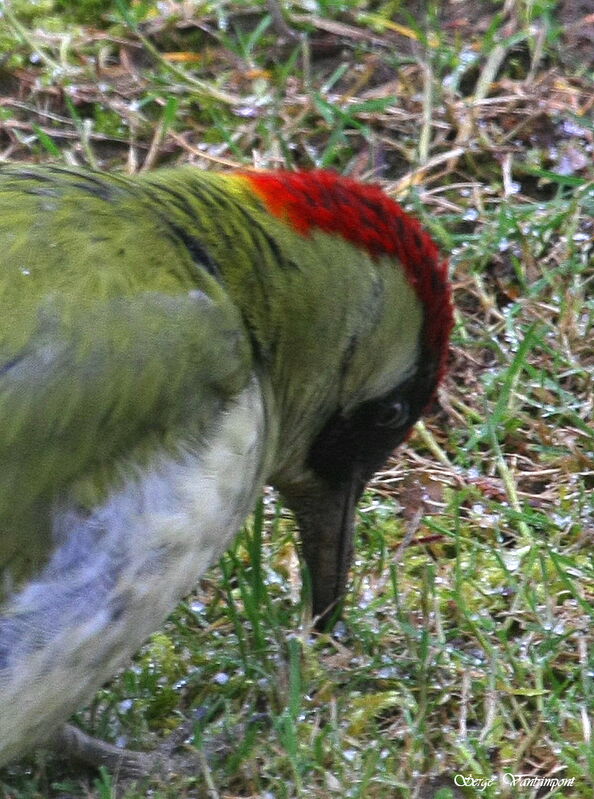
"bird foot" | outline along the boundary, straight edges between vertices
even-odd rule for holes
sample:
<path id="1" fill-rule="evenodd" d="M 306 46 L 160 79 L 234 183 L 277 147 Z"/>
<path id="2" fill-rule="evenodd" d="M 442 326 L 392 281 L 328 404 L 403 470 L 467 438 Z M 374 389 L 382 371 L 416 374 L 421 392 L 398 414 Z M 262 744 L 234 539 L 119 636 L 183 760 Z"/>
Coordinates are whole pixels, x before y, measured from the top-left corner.
<path id="1" fill-rule="evenodd" d="M 176 730 L 156 749 L 150 752 L 138 752 L 113 745 L 85 733 L 73 725 L 66 724 L 61 727 L 52 741 L 52 749 L 62 756 L 74 759 L 94 768 L 105 767 L 110 773 L 129 779 L 139 779 L 149 777 L 166 777 L 174 774 L 188 776 L 196 775 L 202 768 L 202 759 L 199 752 L 194 749 L 194 755 L 174 753 L 193 735 L 196 721 L 184 723 Z"/>

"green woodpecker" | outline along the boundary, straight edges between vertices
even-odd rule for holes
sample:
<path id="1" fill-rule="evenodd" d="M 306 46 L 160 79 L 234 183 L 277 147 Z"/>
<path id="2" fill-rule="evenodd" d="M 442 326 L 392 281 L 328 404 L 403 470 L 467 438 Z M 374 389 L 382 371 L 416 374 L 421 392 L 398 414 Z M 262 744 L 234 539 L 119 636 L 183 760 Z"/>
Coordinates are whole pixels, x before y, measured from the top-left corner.
<path id="1" fill-rule="evenodd" d="M 4 165 L 0 170 L 0 754 L 1 765 L 52 737 L 69 716 L 123 665 L 227 547 L 266 483 L 277 487 L 299 524 L 303 557 L 311 575 L 313 612 L 323 623 L 334 613 L 344 591 L 353 548 L 354 509 L 366 483 L 408 433 L 434 393 L 444 367 L 453 313 L 445 268 L 429 235 L 381 190 L 324 171 L 214 174 L 187 167 L 127 177 L 56 166 Z"/>

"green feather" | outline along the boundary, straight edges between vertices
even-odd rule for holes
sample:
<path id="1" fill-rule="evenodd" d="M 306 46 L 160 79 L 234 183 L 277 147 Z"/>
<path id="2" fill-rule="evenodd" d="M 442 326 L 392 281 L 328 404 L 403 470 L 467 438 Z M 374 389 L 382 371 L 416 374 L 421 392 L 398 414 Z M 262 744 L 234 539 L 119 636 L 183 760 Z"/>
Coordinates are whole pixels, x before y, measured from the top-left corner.
<path id="1" fill-rule="evenodd" d="M 47 532 L 40 534 L 40 514 L 58 490 L 87 475 L 95 475 L 99 495 L 106 468 L 119 456 L 135 448 L 150 450 L 183 431 L 204 433 L 217 409 L 246 386 L 254 361 L 278 424 L 280 447 L 273 471 L 282 482 L 284 472 L 303 462 L 304 449 L 336 405 L 347 410 L 393 383 L 395 374 L 409 367 L 405 362 L 386 365 L 386 352 L 402 353 L 412 361 L 422 313 L 412 291 L 392 262 L 377 262 L 341 238 L 317 231 L 306 238 L 271 215 L 241 177 L 207 174 L 191 168 L 164 171 L 134 179 L 70 169 L 3 166 L 0 172 L 0 301 L 4 310 L 0 341 L 0 517 L 3 527 L 0 560 L 19 576 L 37 563 L 47 547 Z"/>

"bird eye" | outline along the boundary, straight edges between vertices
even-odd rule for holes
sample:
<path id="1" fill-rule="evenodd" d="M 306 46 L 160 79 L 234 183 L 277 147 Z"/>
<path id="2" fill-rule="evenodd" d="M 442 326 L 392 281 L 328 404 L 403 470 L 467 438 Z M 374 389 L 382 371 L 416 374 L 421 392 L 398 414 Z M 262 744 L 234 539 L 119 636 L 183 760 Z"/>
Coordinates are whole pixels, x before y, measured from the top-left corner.
<path id="1" fill-rule="evenodd" d="M 402 401 L 395 401 L 384 407 L 379 415 L 377 422 L 380 426 L 395 428 L 402 426 L 407 423 L 408 415 L 408 404 Z"/>

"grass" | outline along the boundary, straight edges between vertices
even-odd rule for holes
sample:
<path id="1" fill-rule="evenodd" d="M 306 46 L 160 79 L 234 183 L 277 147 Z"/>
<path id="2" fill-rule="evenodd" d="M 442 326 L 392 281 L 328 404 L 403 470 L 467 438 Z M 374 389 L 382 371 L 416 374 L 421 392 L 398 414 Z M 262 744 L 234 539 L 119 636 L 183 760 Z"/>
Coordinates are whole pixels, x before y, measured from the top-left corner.
<path id="1" fill-rule="evenodd" d="M 1 772 L 0 795 L 9 799 L 52 797 L 196 797 L 446 799 L 472 796 L 583 799 L 594 794 L 593 688 L 594 368 L 592 63 L 579 56 L 552 0 L 475 4 L 422 3 L 422 14 L 405 2 L 287 2 L 282 11 L 276 3 L 239 3 L 13 0 L 0 22 L 0 152 L 5 160 L 63 161 L 128 172 L 190 161 L 205 168 L 327 166 L 364 179 L 375 179 L 422 219 L 450 258 L 457 312 L 449 375 L 431 414 L 373 482 L 360 505 L 356 562 L 345 615 L 332 635 L 312 636 L 301 586 L 292 519 L 270 493 L 231 550 L 137 656 L 132 666 L 103 688 L 77 720 L 95 734 L 132 747 L 151 748 L 186 718 L 195 718 L 194 745 L 204 753 L 196 775 L 134 787 L 111 775 L 87 773 L 40 753 Z"/>

